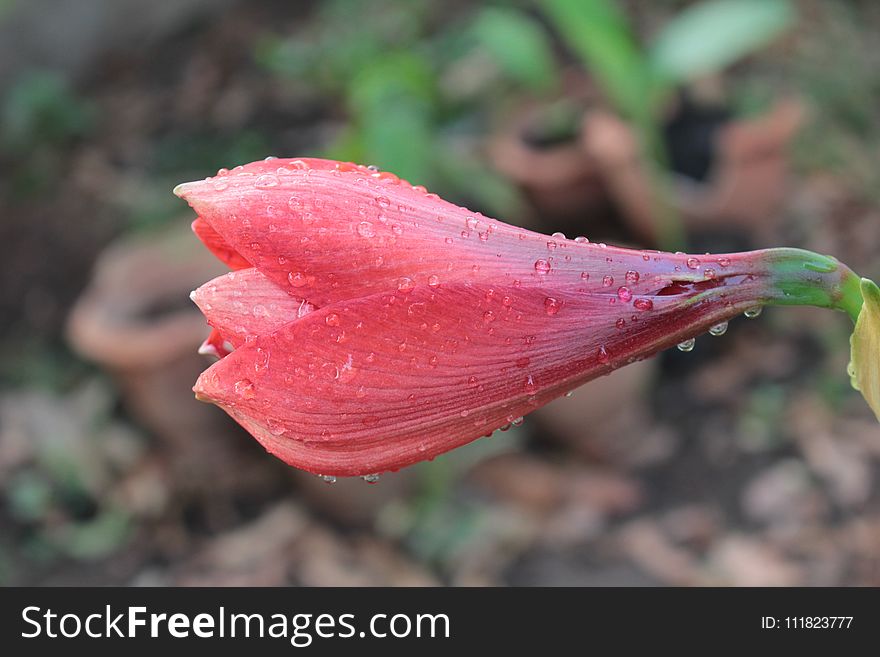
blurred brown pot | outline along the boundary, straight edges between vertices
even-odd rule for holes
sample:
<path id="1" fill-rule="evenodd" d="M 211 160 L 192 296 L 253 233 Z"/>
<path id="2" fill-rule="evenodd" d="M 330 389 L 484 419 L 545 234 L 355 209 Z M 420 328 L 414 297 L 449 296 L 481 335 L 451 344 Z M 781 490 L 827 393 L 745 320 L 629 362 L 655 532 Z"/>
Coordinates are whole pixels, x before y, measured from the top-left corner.
<path id="1" fill-rule="evenodd" d="M 540 109 L 533 106 L 520 111 L 489 141 L 488 150 L 494 168 L 518 186 L 523 192 L 542 220 L 565 219 L 580 215 L 602 205 L 607 199 L 600 171 L 592 157 L 585 151 L 577 138 L 567 139 L 540 145 L 532 142 L 527 136 L 539 117 Z"/>
<path id="2" fill-rule="evenodd" d="M 230 434 L 230 423 L 218 409 L 196 401 L 191 390 L 194 380 L 209 363 L 196 352 L 209 331 L 204 319 L 188 297 L 191 290 L 226 270 L 194 237 L 185 221 L 178 226 L 159 234 L 123 240 L 112 245 L 99 257 L 90 283 L 73 308 L 68 320 L 67 333 L 70 342 L 79 353 L 105 368 L 116 380 L 126 408 L 173 451 L 174 457 L 190 457 L 199 461 L 209 460 L 224 444 L 217 434 Z"/>
<path id="3" fill-rule="evenodd" d="M 781 100 L 762 116 L 745 120 L 735 120 L 722 126 L 716 136 L 711 168 L 706 182 L 698 182 L 682 177 L 674 178 L 670 201 L 678 211 L 689 230 L 697 230 L 735 223 L 761 238 L 772 233 L 775 217 L 785 196 L 788 172 L 787 148 L 804 118 L 804 108 L 796 99 Z M 602 177 L 634 234 L 645 243 L 657 244 L 658 213 L 636 138 L 627 123 L 606 111 L 594 111 L 585 116 L 582 134 L 583 148 L 601 172 Z"/>

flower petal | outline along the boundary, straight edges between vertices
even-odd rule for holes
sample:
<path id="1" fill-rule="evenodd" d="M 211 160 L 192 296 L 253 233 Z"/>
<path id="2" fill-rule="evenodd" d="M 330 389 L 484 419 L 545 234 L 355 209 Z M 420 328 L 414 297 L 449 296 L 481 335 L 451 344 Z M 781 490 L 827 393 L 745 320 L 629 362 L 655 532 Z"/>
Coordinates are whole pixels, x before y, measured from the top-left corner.
<path id="1" fill-rule="evenodd" d="M 210 281 L 193 292 L 191 297 L 201 310 L 212 327 L 236 349 L 246 342 L 261 334 L 269 334 L 285 324 L 295 320 L 312 311 L 314 307 L 303 299 L 288 294 L 255 269 L 251 268 L 231 272 Z M 219 356 L 224 354 L 218 348 Z"/>
<path id="2" fill-rule="evenodd" d="M 203 219 L 199 217 L 192 224 L 192 230 L 203 243 L 216 257 L 233 270 L 248 268 L 253 266 L 232 247 Z"/>
<path id="3" fill-rule="evenodd" d="M 174 191 L 188 201 L 205 221 L 238 253 L 281 287 L 285 286 L 319 306 L 395 288 L 405 291 L 416 285 L 434 286 L 461 282 L 530 287 L 573 287 L 600 292 L 625 286 L 634 294 L 655 284 L 650 279 L 657 273 L 670 274 L 675 267 L 683 280 L 704 280 L 724 273 L 726 259 L 634 251 L 546 236 L 500 222 L 458 207 L 386 173 L 373 172 L 364 167 L 321 160 L 271 160 L 239 167 L 221 177 L 181 185 Z"/>
<path id="4" fill-rule="evenodd" d="M 591 294 L 570 290 L 505 286 L 489 287 L 457 283 L 433 289 L 422 285 L 407 293 L 381 293 L 319 309 L 267 335 L 260 335 L 205 371 L 194 388 L 199 398 L 217 403 L 252 432 L 268 450 L 294 466 L 321 474 L 359 475 L 396 469 L 437 455 L 493 431 L 588 380 L 677 343 L 739 313 L 754 303 L 757 283 L 746 278 L 738 284 L 701 290 L 685 288 L 653 298 L 651 310 L 639 311 L 621 301 L 615 293 Z"/>

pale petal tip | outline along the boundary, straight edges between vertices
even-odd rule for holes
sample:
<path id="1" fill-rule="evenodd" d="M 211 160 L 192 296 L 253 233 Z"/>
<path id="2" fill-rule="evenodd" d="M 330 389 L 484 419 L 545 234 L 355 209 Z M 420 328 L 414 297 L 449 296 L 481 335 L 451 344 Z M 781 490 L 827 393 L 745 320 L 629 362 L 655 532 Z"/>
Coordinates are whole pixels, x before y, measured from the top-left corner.
<path id="1" fill-rule="evenodd" d="M 212 357 L 219 359 L 220 358 L 220 354 L 215 345 L 207 340 L 200 345 L 198 352 L 200 355 Z"/>
<path id="2" fill-rule="evenodd" d="M 182 199 L 186 200 L 187 194 L 192 191 L 193 187 L 196 183 L 194 182 L 185 182 L 177 185 L 173 188 L 172 193 L 176 196 Z"/>

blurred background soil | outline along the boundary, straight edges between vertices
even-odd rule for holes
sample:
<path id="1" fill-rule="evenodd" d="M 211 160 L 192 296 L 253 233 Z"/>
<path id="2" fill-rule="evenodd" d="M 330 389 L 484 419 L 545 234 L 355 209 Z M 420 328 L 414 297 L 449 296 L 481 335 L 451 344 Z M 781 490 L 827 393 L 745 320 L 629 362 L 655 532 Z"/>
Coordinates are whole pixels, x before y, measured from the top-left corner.
<path id="1" fill-rule="evenodd" d="M 175 184 L 266 156 L 326 156 L 380 165 L 474 210 L 531 228 L 631 245 L 654 246 L 643 216 L 604 167 L 601 150 L 583 148 L 578 138 L 613 139 L 610 124 L 556 147 L 564 137 L 522 132 L 518 118 L 535 107 L 607 109 L 602 90 L 542 9 L 531 2 L 199 0 L 0 0 L 0 243 L 4 247 L 0 292 L 0 585 L 198 585 L 880 585 L 880 427 L 846 376 L 850 326 L 844 316 L 812 309 L 767 309 L 758 319 L 735 319 L 722 337 L 702 336 L 688 354 L 673 350 L 577 390 L 508 431 L 369 484 L 357 479 L 329 484 L 278 462 L 218 410 L 195 401 L 189 388 L 206 362 L 194 353 L 207 330 L 187 291 L 221 271 L 189 231 L 189 210 L 169 192 Z M 865 276 L 880 277 L 880 5 L 871 1 L 795 1 L 793 25 L 772 43 L 690 88 L 701 99 L 722 90 L 726 108 L 708 123 L 765 115 L 778 99 L 795 99 L 800 110 L 777 160 L 785 168 L 760 211 L 692 211 L 681 201 L 690 249 L 705 251 L 790 245 L 835 255 Z M 647 37 L 691 2 L 618 2 L 637 34 Z M 703 185 L 716 169 L 670 144 L 678 172 Z M 684 129 L 671 118 L 665 125 L 667 140 Z M 522 168 L 506 154 L 528 147 Z M 717 144 L 717 132 L 685 142 Z M 699 134 L 704 124 L 682 120 Z"/>

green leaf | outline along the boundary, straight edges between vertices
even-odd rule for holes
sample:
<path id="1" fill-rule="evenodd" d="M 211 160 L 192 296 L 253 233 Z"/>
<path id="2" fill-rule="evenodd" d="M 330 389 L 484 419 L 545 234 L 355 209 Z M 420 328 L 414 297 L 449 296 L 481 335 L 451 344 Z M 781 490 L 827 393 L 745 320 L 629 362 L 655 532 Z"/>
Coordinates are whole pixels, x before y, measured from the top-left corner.
<path id="1" fill-rule="evenodd" d="M 547 35 L 537 23 L 522 12 L 513 9 L 499 8 L 486 8 L 480 12 L 473 25 L 473 34 L 478 44 L 485 49 L 507 76 L 531 89 L 538 91 L 546 91 L 552 89 L 558 82 L 552 54 L 552 48 Z"/>
<path id="2" fill-rule="evenodd" d="M 414 53 L 393 53 L 370 63 L 353 82 L 349 94 L 349 103 L 364 156 L 369 163 L 393 172 L 414 184 L 430 184 L 431 154 L 433 147 L 433 102 L 435 95 L 434 78 L 426 61 Z"/>
<path id="3" fill-rule="evenodd" d="M 662 79 L 670 83 L 676 83 L 717 71 L 770 42 L 791 24 L 794 18 L 794 11 L 788 0 L 710 0 L 689 8 L 667 24 L 656 36 L 649 50 L 649 59 L 653 68 Z"/>
<path id="4" fill-rule="evenodd" d="M 863 304 L 857 319 L 854 331 L 851 337 L 851 359 L 849 370 L 852 386 L 860 392 L 876 415 L 880 420 L 880 289 L 873 281 L 863 278 L 861 282 L 861 292 L 863 299 Z"/>
<path id="5" fill-rule="evenodd" d="M 543 5 L 554 25 L 566 42 L 596 77 L 608 97 L 622 114 L 641 123 L 652 110 L 653 83 L 647 63 L 636 43 L 629 25 L 614 3 L 608 0 L 544 0 Z"/>

